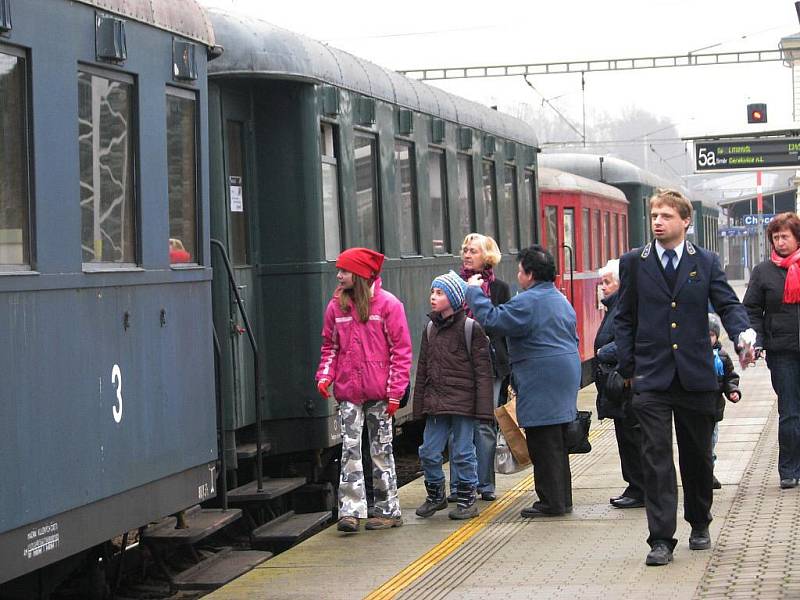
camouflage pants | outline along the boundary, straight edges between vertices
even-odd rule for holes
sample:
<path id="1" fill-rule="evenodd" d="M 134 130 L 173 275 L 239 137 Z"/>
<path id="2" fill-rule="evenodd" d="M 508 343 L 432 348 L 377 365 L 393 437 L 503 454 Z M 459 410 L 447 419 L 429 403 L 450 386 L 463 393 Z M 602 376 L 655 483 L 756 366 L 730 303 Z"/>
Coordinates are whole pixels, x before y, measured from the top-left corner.
<path id="1" fill-rule="evenodd" d="M 401 514 L 397 491 L 397 483 L 392 444 L 392 421 L 387 412 L 388 403 L 384 401 L 370 401 L 360 406 L 343 400 L 339 405 L 339 413 L 342 435 L 342 449 L 340 481 L 338 494 L 339 500 L 339 517 L 350 516 L 366 518 L 367 510 L 361 448 L 362 430 L 366 419 L 370 444 L 376 516 L 397 516 Z"/>

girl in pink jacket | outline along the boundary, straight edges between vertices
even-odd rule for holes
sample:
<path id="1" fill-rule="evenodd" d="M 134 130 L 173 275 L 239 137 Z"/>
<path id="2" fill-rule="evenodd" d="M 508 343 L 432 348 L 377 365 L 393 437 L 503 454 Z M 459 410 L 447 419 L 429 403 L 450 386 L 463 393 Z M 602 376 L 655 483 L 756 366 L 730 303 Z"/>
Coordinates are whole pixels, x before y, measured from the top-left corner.
<path id="1" fill-rule="evenodd" d="M 336 262 L 338 286 L 325 311 L 322 335 L 321 359 L 316 377 L 318 391 L 325 400 L 330 396 L 329 387 L 333 382 L 335 397 L 338 403 L 343 441 L 339 490 L 339 531 L 358 532 L 360 522 L 367 514 L 361 447 L 362 429 L 366 420 L 370 444 L 376 516 L 367 519 L 365 529 L 383 529 L 402 526 L 392 445 L 392 418 L 408 385 L 412 357 L 411 342 L 403 305 L 396 297 L 381 288 L 380 270 L 384 259 L 383 254 L 364 248 L 351 248 L 341 253 Z"/>

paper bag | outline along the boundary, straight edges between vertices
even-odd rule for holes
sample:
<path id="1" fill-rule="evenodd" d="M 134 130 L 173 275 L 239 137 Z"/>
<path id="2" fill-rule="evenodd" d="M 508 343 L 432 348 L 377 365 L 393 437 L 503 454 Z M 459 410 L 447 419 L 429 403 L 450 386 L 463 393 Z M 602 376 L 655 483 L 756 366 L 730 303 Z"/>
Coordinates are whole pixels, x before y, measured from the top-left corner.
<path id="1" fill-rule="evenodd" d="M 516 408 L 516 395 L 509 386 L 509 391 L 508 402 L 495 409 L 495 416 L 499 427 L 514 458 L 520 466 L 529 465 L 531 462 L 528 450 L 524 431 L 517 425 Z"/>

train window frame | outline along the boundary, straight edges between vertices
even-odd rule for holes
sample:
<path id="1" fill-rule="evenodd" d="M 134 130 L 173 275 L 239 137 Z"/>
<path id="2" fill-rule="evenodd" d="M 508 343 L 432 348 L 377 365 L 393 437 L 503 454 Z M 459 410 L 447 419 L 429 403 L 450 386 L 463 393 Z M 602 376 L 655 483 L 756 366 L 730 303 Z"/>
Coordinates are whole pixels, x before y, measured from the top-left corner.
<path id="1" fill-rule="evenodd" d="M 497 224 L 498 233 L 501 233 L 500 243 L 505 247 L 505 251 L 509 253 L 516 253 L 520 250 L 521 240 L 519 228 L 519 209 L 517 175 L 517 165 L 506 161 L 503 165 L 503 206 L 500 205 L 500 198 L 497 199 L 498 226 Z M 504 239 L 508 236 L 508 231 L 500 231 L 510 225 L 511 240 Z M 511 180 L 507 179 L 511 171 Z"/>
<path id="2" fill-rule="evenodd" d="M 545 205 L 543 218 L 544 222 L 544 232 L 545 236 L 544 245 L 545 249 L 552 255 L 556 263 L 557 273 L 562 273 L 559 249 L 559 241 L 558 236 L 559 226 L 558 207 L 554 205 Z"/>
<path id="3" fill-rule="evenodd" d="M 538 221 L 538 215 L 536 209 L 536 188 L 537 182 L 535 170 L 532 168 L 523 168 L 523 183 L 529 196 L 529 208 L 532 221 L 531 226 L 532 233 L 529 244 L 539 240 Z M 526 245 L 521 239 L 521 245 Z"/>
<path id="4" fill-rule="evenodd" d="M 591 213 L 592 217 L 591 229 L 593 265 L 594 269 L 601 269 L 605 264 L 602 260 L 602 252 L 601 248 L 602 230 L 601 218 L 599 209 L 592 209 Z"/>
<path id="5" fill-rule="evenodd" d="M 485 235 L 488 235 L 497 240 L 499 227 L 497 205 L 497 186 L 496 163 L 494 159 L 483 157 L 481 159 L 481 188 L 482 192 L 481 196 L 482 204 L 481 203 L 483 218 L 483 231 Z M 487 178 L 486 168 L 489 167 L 489 185 L 486 184 Z M 487 203 L 487 187 L 489 192 L 488 198 L 491 202 Z M 490 216 L 491 221 L 487 222 Z"/>
<path id="6" fill-rule="evenodd" d="M 463 152 L 457 152 L 457 194 L 458 218 L 460 233 L 465 237 L 469 234 L 476 231 L 476 215 L 474 177 L 474 167 L 472 154 Z M 466 197 L 462 195 L 462 184 L 466 182 Z M 462 172 L 462 164 L 466 166 L 466 170 Z M 465 203 L 466 201 L 466 215 L 464 213 Z M 462 180 L 462 173 L 465 177 Z M 466 217 L 466 223 L 464 219 Z"/>
<path id="7" fill-rule="evenodd" d="M 24 49 L 0 43 L 0 53 L 22 62 L 21 69 L 22 79 L 17 100 L 21 102 L 21 113 L 19 123 L 19 138 L 21 149 L 17 157 L 23 172 L 19 184 L 23 193 L 19 199 L 19 212 L 21 217 L 20 230 L 21 237 L 20 242 L 21 262 L 2 262 L 2 253 L 0 253 L 0 274 L 38 274 L 33 268 L 35 257 L 35 236 L 33 224 L 34 206 L 34 180 L 33 175 L 34 161 L 32 143 L 33 130 L 32 125 L 31 62 L 31 58 L 28 52 Z"/>
<path id="8" fill-rule="evenodd" d="M 107 261 L 86 261 L 81 256 L 82 271 L 88 273 L 120 272 L 125 271 L 145 271 L 139 264 L 141 253 L 141 217 L 140 210 L 141 192 L 139 187 L 140 177 L 139 169 L 140 165 L 139 112 L 138 94 L 140 90 L 135 76 L 119 70 L 79 62 L 76 71 L 78 86 L 78 103 L 80 108 L 79 78 L 81 74 L 103 78 L 130 86 L 130 122 L 128 127 L 130 144 L 131 204 L 131 219 L 132 261 L 111 262 Z M 83 232 L 81 231 L 81 248 L 83 248 Z M 80 149 L 80 129 L 77 142 Z M 78 113 L 78 122 L 80 127 L 80 117 Z"/>
<path id="9" fill-rule="evenodd" d="M 200 165 L 199 161 L 200 147 L 200 128 L 199 124 L 200 112 L 200 99 L 197 90 L 167 84 L 165 92 L 165 98 L 167 102 L 167 112 L 169 108 L 168 104 L 170 96 L 194 102 L 194 116 L 193 120 L 194 142 L 193 146 L 194 156 L 194 192 L 193 196 L 194 214 L 193 222 L 194 252 L 193 260 L 173 264 L 170 257 L 170 269 L 181 270 L 196 268 L 202 265 L 202 247 L 200 231 L 201 212 L 199 188 L 200 184 Z M 171 216 L 169 216 L 169 246 L 172 251 L 174 238 L 172 232 Z M 168 207 L 170 214 L 172 200 L 169 193 L 169 170 L 168 172 Z M 181 240 L 177 237 L 176 250 L 185 250 Z M 169 164 L 169 143 L 167 143 L 167 164 Z"/>
<path id="10" fill-rule="evenodd" d="M 394 156 L 395 178 L 393 207 L 395 211 L 395 224 L 399 235 L 398 240 L 400 258 L 421 257 L 420 242 L 419 207 L 416 160 L 417 155 L 415 142 L 397 136 L 394 140 Z M 407 159 L 408 167 L 408 191 L 404 191 L 403 171 L 400 164 L 402 152 L 398 148 L 405 148 L 408 153 Z M 404 242 L 410 241 L 411 246 L 404 247 Z M 407 193 L 408 199 L 407 205 L 403 198 Z"/>
<path id="11" fill-rule="evenodd" d="M 592 270 L 592 267 L 590 255 L 590 209 L 587 207 L 582 207 L 581 210 L 581 256 L 581 266 L 579 270 L 582 272 Z"/>
<path id="12" fill-rule="evenodd" d="M 428 154 L 429 194 L 431 209 L 431 219 L 432 227 L 431 232 L 433 252 L 434 256 L 443 256 L 452 255 L 452 242 L 450 234 L 449 193 L 449 188 L 447 184 L 447 154 L 445 148 L 441 146 L 429 145 Z M 440 197 L 439 201 L 441 221 L 442 248 L 439 253 L 436 249 L 436 233 L 433 229 L 437 223 L 434 209 L 435 205 L 433 193 L 434 185 L 434 172 L 432 166 L 435 161 L 439 168 L 439 175 L 438 180 L 440 188 Z"/>
<path id="13" fill-rule="evenodd" d="M 379 251 L 383 251 L 383 243 L 381 209 L 380 172 L 380 155 L 379 138 L 374 129 L 363 127 L 353 127 L 353 143 L 354 161 L 353 165 L 354 187 L 353 198 L 356 202 L 354 213 L 357 219 L 354 230 L 359 236 L 359 240 L 347 239 L 347 246 L 360 245 L 366 247 L 372 247 Z M 371 206 L 373 214 L 372 225 L 374 236 L 373 240 L 365 240 L 361 234 L 361 223 L 358 219 L 358 181 L 357 174 L 358 170 L 356 153 L 356 141 L 360 138 L 369 141 L 370 148 L 372 188 Z M 373 242 L 372 246 L 367 242 Z M 353 236 L 352 232 L 348 237 Z"/>
<path id="14" fill-rule="evenodd" d="M 610 228 L 611 236 L 610 244 L 611 248 L 611 258 L 619 258 L 620 254 L 621 254 L 619 244 L 619 221 L 617 212 L 612 212 L 610 215 L 611 230 Z"/>
<path id="15" fill-rule="evenodd" d="M 603 233 L 602 235 L 603 241 L 602 247 L 603 255 L 603 263 L 606 264 L 611 258 L 611 254 L 610 217 L 609 211 L 605 210 L 602 212 L 601 225 Z"/>
<path id="16" fill-rule="evenodd" d="M 576 258 L 575 248 L 576 244 L 576 211 L 574 206 L 562 207 L 561 229 L 562 237 L 561 235 L 562 242 L 559 246 L 558 251 L 563 254 L 561 275 L 566 275 L 569 265 L 568 256 L 563 246 L 568 246 L 570 250 L 573 272 L 578 272 L 578 264 Z M 566 235 L 569 233 L 569 241 Z"/>
<path id="17" fill-rule="evenodd" d="M 344 232 L 341 199 L 341 171 L 339 157 L 341 149 L 340 132 L 339 124 L 334 120 L 321 118 L 320 123 L 320 186 L 322 205 L 323 229 L 323 243 L 326 261 L 335 261 L 343 249 Z M 331 168 L 334 179 L 332 189 L 332 206 L 327 206 L 326 199 L 325 173 L 326 166 Z M 328 227 L 328 217 L 336 217 L 336 224 L 334 228 Z"/>
<path id="18" fill-rule="evenodd" d="M 629 250 L 628 241 L 628 220 L 627 215 L 623 213 L 620 220 L 621 222 L 621 232 L 622 250 L 621 254 L 623 254 Z"/>

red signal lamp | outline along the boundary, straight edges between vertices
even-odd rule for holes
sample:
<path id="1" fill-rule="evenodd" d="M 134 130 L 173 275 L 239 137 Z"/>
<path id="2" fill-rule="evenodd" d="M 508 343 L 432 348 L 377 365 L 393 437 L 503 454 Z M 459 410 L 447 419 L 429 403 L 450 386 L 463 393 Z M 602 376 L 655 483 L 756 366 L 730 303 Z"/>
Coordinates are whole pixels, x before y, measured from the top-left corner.
<path id="1" fill-rule="evenodd" d="M 748 123 L 767 123 L 767 105 L 764 103 L 755 103 L 753 104 L 748 104 L 747 109 Z"/>

